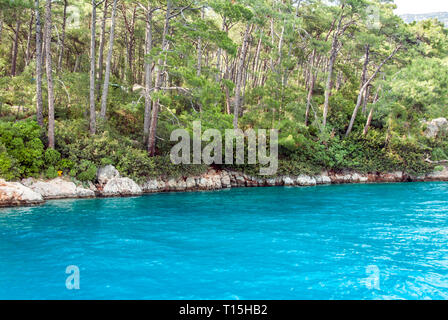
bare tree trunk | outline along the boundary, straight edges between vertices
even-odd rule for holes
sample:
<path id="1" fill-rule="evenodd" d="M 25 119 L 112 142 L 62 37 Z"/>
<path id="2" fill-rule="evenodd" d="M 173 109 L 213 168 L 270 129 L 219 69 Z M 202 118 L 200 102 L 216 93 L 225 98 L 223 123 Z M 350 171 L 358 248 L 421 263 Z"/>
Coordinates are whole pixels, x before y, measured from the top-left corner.
<path id="1" fill-rule="evenodd" d="M 325 127 L 327 123 L 327 119 L 329 110 L 329 100 L 332 87 L 332 80 L 335 62 L 336 61 L 338 46 L 337 36 L 335 35 L 334 34 L 330 57 L 328 73 L 325 90 L 325 98 L 323 114 L 323 126 Z"/>
<path id="2" fill-rule="evenodd" d="M 369 85 L 365 91 L 365 94 L 363 98 L 363 104 L 362 113 L 365 114 L 366 114 L 367 110 L 367 106 L 370 94 L 371 86 Z"/>
<path id="3" fill-rule="evenodd" d="M 380 88 L 378 88 L 374 99 L 373 104 L 369 113 L 368 118 L 365 125 L 363 133 L 365 137 L 367 135 L 373 118 L 373 116 L 375 109 L 375 105 L 377 102 L 378 101 Z"/>
<path id="4" fill-rule="evenodd" d="M 31 48 L 32 30 L 33 32 L 34 18 L 35 14 L 33 10 L 31 12 L 31 16 L 29 24 L 27 39 L 26 51 L 25 56 L 25 66 L 28 66 L 31 59 L 31 54 L 30 52 Z"/>
<path id="5" fill-rule="evenodd" d="M 270 26 L 271 32 L 270 30 L 271 36 L 271 47 L 274 48 L 275 48 L 275 35 L 274 22 L 274 18 L 271 18 L 271 22 Z M 271 71 L 274 71 L 274 59 L 273 54 L 271 49 L 270 65 L 271 69 Z"/>
<path id="6" fill-rule="evenodd" d="M 90 134 L 92 135 L 96 134 L 96 117 L 95 94 L 95 82 L 96 68 L 95 61 L 96 55 L 95 57 L 96 41 L 96 9 L 97 5 L 96 0 L 92 0 L 91 3 L 92 7 L 91 26 L 91 30 L 90 53 L 90 93 L 89 97 L 90 109 Z"/>
<path id="7" fill-rule="evenodd" d="M 217 57 L 217 66 L 216 64 L 217 69 L 216 82 L 220 82 L 221 80 L 221 75 L 222 77 L 221 70 L 222 50 L 221 48 L 220 48 L 218 48 Z M 222 29 L 220 30 L 225 31 L 226 29 L 226 17 L 223 18 Z"/>
<path id="8" fill-rule="evenodd" d="M 369 59 L 370 53 L 370 47 L 369 45 L 365 45 L 365 56 L 363 68 L 361 79 L 360 89 L 361 89 L 367 79 L 367 71 L 368 65 L 370 61 Z"/>
<path id="9" fill-rule="evenodd" d="M 45 16 L 46 26 L 45 42 L 46 58 L 46 72 L 47 76 L 48 98 L 48 115 L 49 119 L 48 126 L 48 147 L 53 149 L 55 148 L 54 131 L 54 90 L 53 85 L 52 66 L 51 45 L 52 23 L 51 0 L 46 0 L 46 12 Z"/>
<path id="10" fill-rule="evenodd" d="M 152 88 L 152 60 L 147 56 L 151 53 L 152 47 L 152 24 L 153 14 L 152 9 L 150 3 L 147 8 L 146 27 L 145 52 L 145 62 L 144 66 L 145 72 L 145 103 L 144 126 L 144 143 L 146 144 L 148 141 L 149 130 L 151 117 L 151 109 L 152 103 L 150 91 Z"/>
<path id="11" fill-rule="evenodd" d="M 197 76 L 200 77 L 202 69 L 202 38 L 200 37 L 198 38 L 197 53 Z M 203 21 L 204 17 L 204 10 L 202 7 L 201 12 L 201 18 Z"/>
<path id="12" fill-rule="evenodd" d="M 77 54 L 76 56 L 75 65 L 73 71 L 74 73 L 78 72 L 79 68 L 80 60 L 80 54 Z"/>
<path id="13" fill-rule="evenodd" d="M 367 79 L 366 80 L 367 75 L 367 71 L 368 65 L 370 61 L 370 45 L 365 45 L 365 57 L 362 74 L 361 79 L 360 89 L 361 89 Z M 364 109 L 363 112 L 364 113 L 365 113 Z"/>
<path id="14" fill-rule="evenodd" d="M 311 106 L 311 102 L 314 88 L 315 84 L 316 77 L 314 73 L 314 65 L 315 61 L 316 49 L 314 49 L 312 53 L 310 67 L 310 74 L 311 78 L 308 90 L 307 101 L 305 116 L 305 126 L 308 126 L 309 114 Z"/>
<path id="15" fill-rule="evenodd" d="M 332 88 L 332 80 L 334 69 L 334 67 L 339 49 L 339 41 L 338 37 L 344 34 L 345 30 L 350 26 L 351 22 L 346 24 L 345 26 L 342 26 L 343 19 L 345 18 L 344 13 L 344 9 L 346 5 L 345 1 L 341 3 L 340 14 L 337 28 L 333 34 L 332 47 L 331 47 L 329 64 L 327 82 L 326 80 L 325 97 L 324 107 L 323 114 L 323 127 L 326 127 L 328 114 L 329 110 L 329 100 Z M 337 20 L 334 20 L 329 32 L 327 36 L 327 40 L 330 35 L 332 31 Z"/>
<path id="16" fill-rule="evenodd" d="M 2 42 L 2 37 L 3 27 L 4 21 L 3 12 L 4 11 L 0 10 L 0 45 Z"/>
<path id="17" fill-rule="evenodd" d="M 41 21 L 39 7 L 39 0 L 35 0 L 35 4 L 36 28 L 36 109 L 37 121 L 39 125 L 42 129 L 44 125 L 43 116 L 43 109 L 42 86 L 42 50 L 41 27 Z"/>
<path id="18" fill-rule="evenodd" d="M 156 155 L 156 137 L 158 120 L 159 106 L 160 102 L 158 98 L 154 104 L 152 109 L 151 120 L 148 142 L 148 151 L 150 156 L 152 157 Z M 168 44 L 167 37 L 169 30 L 170 17 L 172 4 L 172 0 L 167 0 L 167 7 L 164 26 L 162 38 L 162 46 L 161 44 L 162 52 L 164 56 L 168 48 Z M 163 64 L 163 60 L 160 56 L 157 63 L 157 73 L 156 80 L 155 93 L 159 91 L 163 81 L 162 75 L 164 70 Z"/>
<path id="19" fill-rule="evenodd" d="M 129 24 L 127 16 L 127 11 L 125 3 L 122 3 L 122 7 L 121 7 L 125 25 L 127 32 L 126 36 L 129 36 L 129 38 L 126 37 L 127 41 L 126 40 L 127 57 L 128 71 L 127 76 L 127 80 L 133 85 L 135 80 L 134 75 L 134 67 L 133 62 L 134 64 L 135 38 L 135 30 L 136 14 L 137 6 L 134 6 L 132 15 L 132 19 Z"/>
<path id="20" fill-rule="evenodd" d="M 11 72 L 11 76 L 16 76 L 16 69 L 18 53 L 18 46 L 19 34 L 21 23 L 20 17 L 16 14 L 16 19 L 17 17 L 15 32 L 13 50 L 12 59 Z"/>
<path id="21" fill-rule="evenodd" d="M 101 95 L 100 97 L 101 84 L 103 76 L 103 67 L 105 38 L 106 22 L 107 18 L 108 0 L 105 0 L 104 5 L 103 12 L 103 16 L 101 26 L 101 32 L 99 48 L 98 62 L 97 69 L 98 67 L 98 72 L 97 80 L 96 91 L 98 94 L 97 100 L 99 103 Z"/>
<path id="22" fill-rule="evenodd" d="M 257 46 L 254 62 L 253 67 L 252 87 L 255 88 L 257 85 L 258 80 L 258 76 L 257 72 L 259 64 L 260 58 L 261 48 L 263 35 L 263 31 L 261 28 L 260 33 L 260 37 Z"/>
<path id="23" fill-rule="evenodd" d="M 67 14 L 67 4 L 68 6 L 67 0 L 64 0 L 63 18 L 62 31 L 60 47 L 59 55 L 58 60 L 58 66 L 57 68 L 59 74 L 62 70 L 62 65 L 65 47 L 66 28 Z"/>
<path id="24" fill-rule="evenodd" d="M 106 64 L 105 78 L 103 88 L 102 98 L 101 105 L 101 113 L 100 115 L 102 119 L 106 119 L 107 104 L 108 92 L 110 79 L 111 65 L 113 50 L 115 35 L 116 14 L 117 4 L 117 0 L 114 0 L 112 12 L 112 18 L 110 34 L 109 45 L 109 50 L 107 59 Z"/>
<path id="25" fill-rule="evenodd" d="M 378 67 L 374 73 L 370 78 L 371 79 L 367 80 L 363 87 L 362 87 L 358 96 L 357 103 L 353 112 L 351 120 L 348 128 L 346 134 L 347 138 L 350 134 L 353 128 L 354 123 L 356 119 L 356 117 L 362 102 L 362 98 L 366 89 L 375 78 L 382 68 L 386 62 L 393 58 L 393 57 L 398 51 L 401 47 L 402 46 L 398 46 L 393 52 L 393 53 L 386 58 Z"/>
<path id="26" fill-rule="evenodd" d="M 196 76 L 200 77 L 199 76 L 201 75 L 202 67 L 202 41 L 200 37 L 198 38 L 197 51 L 197 59 Z"/>
<path id="27" fill-rule="evenodd" d="M 234 119 L 233 121 L 234 129 L 238 129 L 238 123 L 240 103 L 241 93 L 242 80 L 244 68 L 244 64 L 249 45 L 249 37 L 252 27 L 253 26 L 248 22 L 244 36 L 243 43 L 241 51 L 239 63 L 237 71 L 237 75 L 235 91 L 234 114 Z"/>

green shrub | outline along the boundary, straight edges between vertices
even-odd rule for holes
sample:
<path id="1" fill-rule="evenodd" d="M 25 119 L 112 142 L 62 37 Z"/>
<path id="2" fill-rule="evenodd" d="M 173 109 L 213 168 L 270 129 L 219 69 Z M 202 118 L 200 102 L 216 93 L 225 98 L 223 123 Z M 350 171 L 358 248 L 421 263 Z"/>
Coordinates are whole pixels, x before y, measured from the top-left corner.
<path id="1" fill-rule="evenodd" d="M 77 176 L 78 172 L 78 170 L 74 168 L 73 168 L 69 171 L 69 175 L 73 178 L 75 178 Z"/>
<path id="2" fill-rule="evenodd" d="M 19 178 L 20 176 L 20 171 L 18 167 L 17 168 L 18 163 L 16 159 L 10 156 L 7 152 L 6 147 L 2 144 L 0 142 L 0 177 L 5 179 L 8 180 L 14 180 Z"/>
<path id="3" fill-rule="evenodd" d="M 69 171 L 74 168 L 76 164 L 71 160 L 67 159 L 61 159 L 57 165 L 59 169 L 64 171 Z"/>
<path id="4" fill-rule="evenodd" d="M 45 172 L 45 177 L 48 179 L 53 179 L 57 177 L 58 177 L 58 173 L 54 166 L 50 166 Z"/>
<path id="5" fill-rule="evenodd" d="M 58 163 L 61 159 L 61 154 L 57 151 L 53 149 L 47 149 L 44 156 L 45 162 L 46 165 L 50 167 L 50 166 L 54 166 L 58 164 Z"/>
<path id="6" fill-rule="evenodd" d="M 0 121 L 0 142 L 6 149 L 9 158 L 13 158 L 15 173 L 12 175 L 17 178 L 24 178 L 32 176 L 38 176 L 42 171 L 44 164 L 44 146 L 40 138 L 41 134 L 41 129 L 35 121 L 27 120 L 14 123 Z M 5 162 L 7 157 L 3 156 Z"/>
<path id="7" fill-rule="evenodd" d="M 432 152 L 432 157 L 431 157 L 433 161 L 447 160 L 448 158 L 448 157 L 445 152 L 442 148 L 434 148 Z"/>
<path id="8" fill-rule="evenodd" d="M 108 158 L 105 158 L 101 159 L 101 166 L 113 165 L 114 163 L 114 161 L 112 159 Z"/>
<path id="9" fill-rule="evenodd" d="M 76 176 L 79 181 L 85 182 L 90 181 L 94 181 L 96 177 L 97 173 L 97 169 L 96 165 L 92 162 L 88 160 L 82 160 L 79 165 L 79 170 L 77 176 Z"/>

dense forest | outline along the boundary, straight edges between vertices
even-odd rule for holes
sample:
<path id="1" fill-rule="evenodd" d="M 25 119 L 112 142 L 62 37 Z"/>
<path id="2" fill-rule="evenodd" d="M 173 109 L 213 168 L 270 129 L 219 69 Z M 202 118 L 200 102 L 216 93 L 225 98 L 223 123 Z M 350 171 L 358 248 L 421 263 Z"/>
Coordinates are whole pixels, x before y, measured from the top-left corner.
<path id="1" fill-rule="evenodd" d="M 193 121 L 202 120 L 202 129 L 279 129 L 279 174 L 317 173 L 322 169 L 341 170 L 350 169 L 366 172 L 402 170 L 411 173 L 422 173 L 434 169 L 434 163 L 448 158 L 448 145 L 444 136 L 429 138 L 423 135 L 427 121 L 448 116 L 448 30 L 438 20 L 426 20 L 407 24 L 393 13 L 395 6 L 392 0 L 208 0 L 83 0 L 0 0 L 0 176 L 8 180 L 35 177 L 55 178 L 62 173 L 80 182 L 94 181 L 98 167 L 112 163 L 122 174 L 138 181 L 153 176 L 177 176 L 200 172 L 205 166 L 173 165 L 170 161 L 170 133 L 177 128 L 192 130 Z M 247 172 L 258 172 L 254 166 L 241 165 L 237 168 Z"/>

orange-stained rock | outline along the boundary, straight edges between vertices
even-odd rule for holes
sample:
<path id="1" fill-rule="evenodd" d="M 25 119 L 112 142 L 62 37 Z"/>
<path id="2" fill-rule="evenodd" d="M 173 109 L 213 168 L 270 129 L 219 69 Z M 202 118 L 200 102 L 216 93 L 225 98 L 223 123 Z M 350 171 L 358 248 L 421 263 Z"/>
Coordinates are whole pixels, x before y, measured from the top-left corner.
<path id="1" fill-rule="evenodd" d="M 0 207 L 20 206 L 35 205 L 42 204 L 44 201 L 43 197 L 29 188 L 19 183 L 15 182 L 8 182 L 0 179 Z"/>

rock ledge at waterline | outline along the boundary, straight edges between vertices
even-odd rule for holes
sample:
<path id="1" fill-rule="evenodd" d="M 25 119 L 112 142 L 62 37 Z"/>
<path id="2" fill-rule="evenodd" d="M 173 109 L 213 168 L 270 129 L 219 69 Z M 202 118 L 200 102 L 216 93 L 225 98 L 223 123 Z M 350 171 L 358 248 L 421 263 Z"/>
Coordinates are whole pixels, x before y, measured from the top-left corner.
<path id="1" fill-rule="evenodd" d="M 330 184 L 365 183 L 419 182 L 428 181 L 448 181 L 448 166 L 443 167 L 443 170 L 420 176 L 412 176 L 400 171 L 388 173 L 375 173 L 363 174 L 351 171 L 341 172 L 329 172 L 325 171 L 315 176 L 302 175 L 296 176 L 285 176 L 273 178 L 267 178 L 253 177 L 239 172 L 223 170 L 216 170 L 211 168 L 205 173 L 199 176 L 174 179 L 167 179 L 163 178 L 151 179 L 140 185 L 128 178 L 122 177 L 114 166 L 106 166 L 98 170 L 96 185 L 90 183 L 87 189 L 78 185 L 66 178 L 60 177 L 49 181 L 30 179 L 25 179 L 20 182 L 7 182 L 0 179 L 0 207 L 23 206 L 43 204 L 45 200 L 56 199 L 84 198 L 105 197 L 138 196 L 147 193 L 197 191 L 215 190 L 242 187 L 270 187 L 279 186 L 302 187 Z"/>

